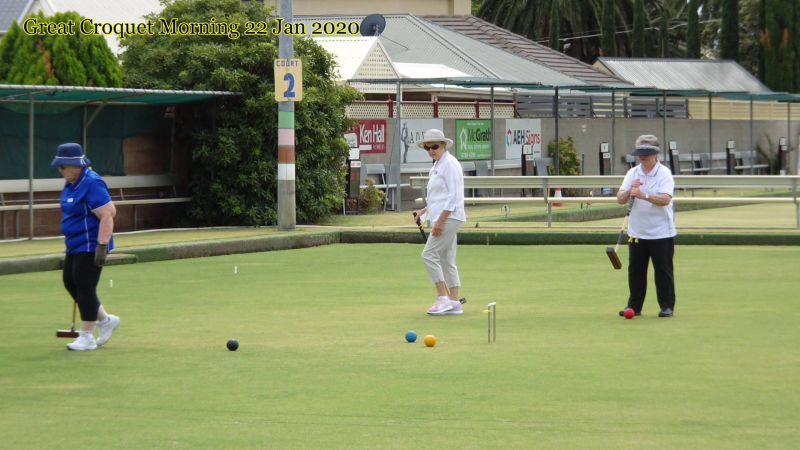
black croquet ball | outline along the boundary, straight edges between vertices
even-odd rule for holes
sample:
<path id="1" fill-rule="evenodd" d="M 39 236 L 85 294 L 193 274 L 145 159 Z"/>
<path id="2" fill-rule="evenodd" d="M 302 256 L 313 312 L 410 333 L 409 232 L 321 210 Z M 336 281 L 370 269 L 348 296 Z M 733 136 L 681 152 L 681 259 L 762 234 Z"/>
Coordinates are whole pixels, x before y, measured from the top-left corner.
<path id="1" fill-rule="evenodd" d="M 239 344 L 238 340 L 234 339 L 229 339 L 227 343 L 227 348 L 231 351 L 235 351 L 238 349 L 239 345 Z"/>

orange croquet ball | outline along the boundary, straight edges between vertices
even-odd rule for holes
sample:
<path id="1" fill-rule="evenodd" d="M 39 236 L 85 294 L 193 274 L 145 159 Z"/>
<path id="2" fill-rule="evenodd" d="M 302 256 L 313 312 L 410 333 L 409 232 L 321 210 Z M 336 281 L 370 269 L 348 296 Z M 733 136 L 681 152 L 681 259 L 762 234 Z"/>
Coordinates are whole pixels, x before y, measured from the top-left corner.
<path id="1" fill-rule="evenodd" d="M 431 347 L 435 346 L 436 342 L 436 340 L 435 336 L 431 335 L 426 335 L 424 338 L 424 343 L 427 347 Z"/>

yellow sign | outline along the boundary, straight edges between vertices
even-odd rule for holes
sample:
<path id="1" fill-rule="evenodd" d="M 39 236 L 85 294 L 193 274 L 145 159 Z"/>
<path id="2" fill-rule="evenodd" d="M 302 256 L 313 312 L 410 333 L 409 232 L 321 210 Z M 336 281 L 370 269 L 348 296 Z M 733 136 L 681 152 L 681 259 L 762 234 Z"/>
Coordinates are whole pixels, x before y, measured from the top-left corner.
<path id="1" fill-rule="evenodd" d="M 302 77 L 302 61 L 299 59 L 276 59 L 274 63 L 275 85 L 275 95 L 276 101 L 281 102 L 289 101 L 294 102 L 301 101 L 303 96 Z"/>

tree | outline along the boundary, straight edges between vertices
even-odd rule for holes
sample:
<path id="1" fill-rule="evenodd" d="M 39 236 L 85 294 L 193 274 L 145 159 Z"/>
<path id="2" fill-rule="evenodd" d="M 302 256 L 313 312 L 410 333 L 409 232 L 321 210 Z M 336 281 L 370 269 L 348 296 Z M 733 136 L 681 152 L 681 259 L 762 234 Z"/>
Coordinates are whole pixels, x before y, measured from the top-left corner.
<path id="1" fill-rule="evenodd" d="M 658 37 L 659 47 L 658 54 L 660 58 L 667 58 L 668 56 L 670 39 L 669 38 L 669 17 L 667 7 L 666 9 L 665 4 L 662 8 L 662 13 L 659 20 L 659 30 Z"/>
<path id="2" fill-rule="evenodd" d="M 695 58 L 700 58 L 700 39 L 698 17 L 698 0 L 689 0 L 687 11 L 687 24 L 686 47 L 686 58 L 697 59 Z"/>
<path id="3" fill-rule="evenodd" d="M 471 0 L 471 15 L 476 16 L 482 2 L 482 0 Z"/>
<path id="4" fill-rule="evenodd" d="M 112 87 L 120 87 L 122 83 L 121 70 L 116 58 L 108 47 L 105 38 L 99 35 L 85 35 L 79 32 L 70 35 L 62 34 L 28 35 L 16 22 L 12 22 L 8 32 L 0 40 L 0 83 L 35 85 L 62 85 Z M 84 18 L 74 12 L 65 12 L 46 17 L 40 12 L 26 18 L 34 18 L 38 23 L 77 24 Z"/>
<path id="5" fill-rule="evenodd" d="M 549 45 L 551 49 L 558 51 L 560 50 L 559 31 L 560 22 L 559 9 L 559 0 L 552 0 L 550 14 L 549 41 Z"/>
<path id="6" fill-rule="evenodd" d="M 547 42 L 552 5 L 551 1 L 535 0 L 482 0 L 477 16 L 506 29 L 534 40 Z M 602 0 L 558 0 L 559 38 L 575 36 L 569 40 L 570 48 L 565 53 L 587 62 L 593 62 L 598 55 L 600 40 L 598 35 Z M 621 23 L 626 23 L 629 12 L 630 0 L 614 0 L 614 10 Z"/>
<path id="7" fill-rule="evenodd" d="M 720 41 L 720 54 L 721 58 L 739 61 L 739 39 L 738 0 L 724 0 L 722 7 L 722 19 Z"/>
<path id="8" fill-rule="evenodd" d="M 616 30 L 613 0 L 603 0 L 602 7 L 601 38 L 601 48 L 604 56 L 617 56 L 616 35 Z"/>
<path id="9" fill-rule="evenodd" d="M 641 58 L 646 56 L 645 45 L 645 25 L 644 0 L 634 0 L 633 21 L 633 27 L 631 37 L 631 42 L 632 56 Z"/>
<path id="10" fill-rule="evenodd" d="M 270 8 L 256 2 L 245 3 L 238 0 L 174 0 L 158 14 L 149 15 L 156 31 L 152 34 L 132 36 L 122 41 L 126 49 L 122 56 L 125 85 L 129 87 L 235 91 L 242 95 L 217 99 L 214 104 L 182 107 L 177 110 L 178 129 L 184 134 L 179 139 L 190 150 L 192 160 L 190 186 L 194 198 L 189 214 L 196 224 L 237 225 L 273 224 L 277 222 L 277 106 L 274 95 L 273 62 L 278 55 L 276 35 L 240 35 L 234 39 L 225 35 L 160 35 L 159 18 L 190 23 L 205 23 L 213 16 L 218 24 L 237 25 L 240 32 L 244 30 L 243 22 L 260 22 L 271 16 Z M 341 135 L 353 124 L 344 116 L 344 107 L 360 95 L 354 89 L 336 85 L 333 58 L 310 39 L 295 39 L 295 57 L 303 59 L 304 99 L 296 104 L 295 114 L 296 202 L 298 223 L 308 223 L 328 214 L 344 197 L 345 163 L 349 148 Z"/>
<path id="11" fill-rule="evenodd" d="M 796 25 L 795 19 L 800 12 L 800 6 L 797 0 L 786 1 L 770 0 L 761 0 L 761 9 L 762 25 L 758 36 L 759 44 L 759 75 L 762 81 L 773 90 L 782 91 L 797 91 L 800 75 L 797 70 L 798 48 Z"/>

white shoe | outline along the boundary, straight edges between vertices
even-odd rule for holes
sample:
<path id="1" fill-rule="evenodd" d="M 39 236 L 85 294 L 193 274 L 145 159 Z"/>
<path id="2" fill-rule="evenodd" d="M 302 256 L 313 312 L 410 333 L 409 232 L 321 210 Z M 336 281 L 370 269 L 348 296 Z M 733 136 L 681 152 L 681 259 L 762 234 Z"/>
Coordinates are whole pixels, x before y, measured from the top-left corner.
<path id="1" fill-rule="evenodd" d="M 451 301 L 450 304 L 451 302 L 452 309 L 449 310 L 444 312 L 443 314 L 448 315 L 458 315 L 463 314 L 463 310 L 462 305 L 460 301 Z"/>
<path id="2" fill-rule="evenodd" d="M 427 310 L 427 314 L 432 315 L 441 315 L 450 310 L 453 309 L 451 302 L 448 297 L 438 297 L 432 307 Z"/>
<path id="3" fill-rule="evenodd" d="M 99 321 L 97 325 L 98 332 L 98 336 L 96 342 L 97 346 L 101 346 L 107 342 L 110 338 L 113 332 L 118 326 L 120 322 L 120 318 L 114 315 L 109 314 L 105 323 L 100 325 Z"/>
<path id="4" fill-rule="evenodd" d="M 81 332 L 79 336 L 76 340 L 71 343 L 67 344 L 67 349 L 75 351 L 94 350 L 97 348 L 97 344 L 92 334 L 88 332 Z"/>

